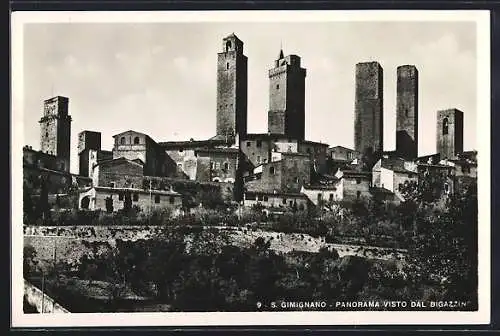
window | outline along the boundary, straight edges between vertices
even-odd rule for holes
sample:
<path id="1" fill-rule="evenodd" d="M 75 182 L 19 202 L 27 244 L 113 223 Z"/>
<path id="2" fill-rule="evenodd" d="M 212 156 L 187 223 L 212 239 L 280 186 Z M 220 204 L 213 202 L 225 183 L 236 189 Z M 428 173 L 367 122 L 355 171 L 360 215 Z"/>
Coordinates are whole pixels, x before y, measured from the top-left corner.
<path id="1" fill-rule="evenodd" d="M 361 183 L 361 179 L 360 178 L 356 178 L 356 184 L 360 184 Z"/>
<path id="2" fill-rule="evenodd" d="M 276 87 L 276 89 L 279 89 L 279 84 L 277 84 Z"/>
<path id="3" fill-rule="evenodd" d="M 357 191 L 356 195 L 357 199 L 360 199 L 361 193 L 360 191 Z"/>
<path id="4" fill-rule="evenodd" d="M 329 201 L 333 201 L 334 197 L 334 195 L 335 194 L 331 193 L 329 195 Z"/>
<path id="5" fill-rule="evenodd" d="M 405 109 L 405 117 L 408 117 L 408 109 Z"/>
<path id="6" fill-rule="evenodd" d="M 449 124 L 448 118 L 444 118 L 443 121 L 443 129 L 442 131 L 443 135 L 447 135 L 448 134 L 448 130 Z"/>
<path id="7" fill-rule="evenodd" d="M 403 184 L 401 182 L 398 186 L 398 190 L 401 190 L 403 188 Z"/>
<path id="8" fill-rule="evenodd" d="M 262 141 L 261 140 L 257 140 L 256 145 L 257 147 L 261 147 L 262 145 Z"/>
<path id="9" fill-rule="evenodd" d="M 270 167 L 269 171 L 271 175 L 272 174 L 275 174 L 275 168 L 274 167 Z"/>
<path id="10" fill-rule="evenodd" d="M 267 202 L 268 200 L 268 196 L 264 196 L 263 199 L 263 200 Z"/>
<path id="11" fill-rule="evenodd" d="M 246 194 L 245 197 L 246 200 L 255 200 L 256 198 L 254 194 Z"/>
<path id="12" fill-rule="evenodd" d="M 347 154 L 347 158 L 350 160 L 351 158 L 352 160 L 353 154 L 352 152 L 348 152 Z"/>
<path id="13" fill-rule="evenodd" d="M 311 152 L 310 147 L 309 149 L 308 147 L 306 151 L 309 155 Z"/>
<path id="14" fill-rule="evenodd" d="M 251 146 L 251 142 L 249 141 L 247 141 L 246 144 L 247 147 L 250 147 Z"/>
<path id="15" fill-rule="evenodd" d="M 229 168 L 229 163 L 227 162 L 225 162 L 223 166 L 224 168 L 224 170 L 228 170 Z"/>
<path id="16" fill-rule="evenodd" d="M 110 182 L 108 185 L 108 187 L 113 188 L 115 187 L 115 182 Z"/>
<path id="17" fill-rule="evenodd" d="M 227 62 L 226 67 L 226 69 L 229 69 L 229 62 Z"/>
<path id="18" fill-rule="evenodd" d="M 230 50 L 231 48 L 231 41 L 227 41 L 226 44 L 226 52 Z"/>
<path id="19" fill-rule="evenodd" d="M 48 137 L 48 132 L 47 133 L 46 131 L 45 136 Z"/>
<path id="20" fill-rule="evenodd" d="M 154 201 L 156 204 L 160 203 L 160 196 L 159 195 L 155 195 L 154 200 Z"/>
<path id="21" fill-rule="evenodd" d="M 259 156 L 257 156 L 257 164 L 260 164 L 261 162 L 261 157 Z"/>
<path id="22" fill-rule="evenodd" d="M 287 202 L 286 198 L 283 198 L 282 202 L 284 203 L 282 204 L 286 204 Z"/>
<path id="23" fill-rule="evenodd" d="M 125 137 L 121 137 L 120 140 L 120 144 L 123 144 L 121 145 L 125 144 Z"/>
<path id="24" fill-rule="evenodd" d="M 170 204 L 174 204 L 175 202 L 175 197 L 174 196 L 170 196 L 169 201 Z"/>
<path id="25" fill-rule="evenodd" d="M 319 193 L 318 192 L 317 197 L 318 202 L 320 202 L 322 199 L 322 195 L 323 194 Z"/>
<path id="26" fill-rule="evenodd" d="M 136 193 L 134 193 L 133 196 L 133 201 L 136 202 L 139 200 L 139 195 Z"/>
<path id="27" fill-rule="evenodd" d="M 179 153 L 182 153 L 183 152 L 183 148 L 180 148 L 179 151 Z"/>
<path id="28" fill-rule="evenodd" d="M 134 144 L 139 144 L 139 140 L 140 142 L 139 137 L 135 137 L 134 140 Z"/>
<path id="29" fill-rule="evenodd" d="M 293 207 L 293 202 L 291 199 L 289 202 L 289 206 L 292 207 Z"/>

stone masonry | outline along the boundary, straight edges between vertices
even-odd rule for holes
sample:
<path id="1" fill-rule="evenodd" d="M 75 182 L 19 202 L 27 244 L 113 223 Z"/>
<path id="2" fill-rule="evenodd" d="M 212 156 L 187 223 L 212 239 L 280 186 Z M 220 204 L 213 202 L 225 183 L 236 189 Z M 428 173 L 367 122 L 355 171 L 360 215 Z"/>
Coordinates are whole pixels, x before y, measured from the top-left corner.
<path id="1" fill-rule="evenodd" d="M 294 139 L 303 140 L 305 136 L 305 85 L 306 69 L 301 68 L 300 57 L 296 55 L 283 56 L 283 52 L 281 51 L 278 59 L 275 61 L 274 68 L 269 70 L 269 98 L 268 129 L 269 133 L 276 134 L 282 134 Z"/>
<path id="2" fill-rule="evenodd" d="M 437 136 L 437 151 L 440 155 L 441 159 L 447 158 L 450 159 L 454 158 L 459 153 L 463 152 L 463 112 L 457 109 L 438 110 L 437 117 L 437 128 L 436 132 Z"/>
<path id="3" fill-rule="evenodd" d="M 397 110 L 396 133 L 396 150 L 399 156 L 408 159 L 415 159 L 418 155 L 418 71 L 414 65 L 405 65 L 397 67 Z"/>
<path id="4" fill-rule="evenodd" d="M 217 70 L 217 112 L 216 133 L 218 137 L 225 138 L 234 139 L 236 134 L 243 135 L 247 133 L 247 58 L 243 53 L 243 43 L 236 35 L 232 34 L 223 39 L 223 52 L 218 53 Z"/>
<path id="5" fill-rule="evenodd" d="M 356 64 L 356 78 L 355 101 L 355 150 L 363 154 L 383 151 L 383 70 L 381 66 L 378 62 L 365 62 Z"/>
<path id="6" fill-rule="evenodd" d="M 44 113 L 39 122 L 41 131 L 41 151 L 65 160 L 65 164 L 62 170 L 69 171 L 70 167 L 70 149 L 71 127 L 71 116 L 68 115 L 68 111 L 69 99 L 65 97 L 57 96 L 44 101 Z"/>

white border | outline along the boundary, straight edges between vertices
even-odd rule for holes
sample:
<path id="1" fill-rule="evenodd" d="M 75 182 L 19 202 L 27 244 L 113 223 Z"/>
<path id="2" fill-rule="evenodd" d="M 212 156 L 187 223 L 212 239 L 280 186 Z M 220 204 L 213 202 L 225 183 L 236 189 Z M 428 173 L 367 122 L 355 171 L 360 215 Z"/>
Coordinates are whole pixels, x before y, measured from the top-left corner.
<path id="1" fill-rule="evenodd" d="M 12 17 L 12 141 L 11 145 L 12 161 L 12 293 L 12 327 L 45 327 L 108 326 L 112 327 L 139 326 L 174 326 L 259 325 L 263 326 L 282 325 L 363 325 L 442 324 L 490 324 L 490 260 L 491 256 L 490 241 L 490 64 L 490 11 L 404 11 L 252 11 L 194 12 L 13 12 Z M 23 314 L 22 303 L 23 292 L 22 271 L 23 232 L 22 225 L 22 151 L 23 143 L 23 24 L 30 23 L 70 22 L 194 22 L 264 22 L 375 21 L 469 21 L 477 23 L 477 119 L 478 148 L 479 241 L 479 311 L 475 312 L 316 312 L 200 313 L 123 313 L 103 314 L 99 313 L 85 314 Z"/>

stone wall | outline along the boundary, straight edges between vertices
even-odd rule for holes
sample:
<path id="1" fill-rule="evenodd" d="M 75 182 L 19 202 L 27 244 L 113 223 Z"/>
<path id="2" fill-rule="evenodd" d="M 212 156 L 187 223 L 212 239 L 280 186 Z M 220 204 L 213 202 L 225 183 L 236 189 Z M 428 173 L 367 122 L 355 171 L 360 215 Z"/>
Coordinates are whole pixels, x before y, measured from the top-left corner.
<path id="1" fill-rule="evenodd" d="M 56 302 L 52 298 L 45 294 L 39 289 L 24 279 L 24 295 L 26 299 L 32 306 L 36 307 L 38 312 L 43 313 L 70 313 L 69 311 Z"/>

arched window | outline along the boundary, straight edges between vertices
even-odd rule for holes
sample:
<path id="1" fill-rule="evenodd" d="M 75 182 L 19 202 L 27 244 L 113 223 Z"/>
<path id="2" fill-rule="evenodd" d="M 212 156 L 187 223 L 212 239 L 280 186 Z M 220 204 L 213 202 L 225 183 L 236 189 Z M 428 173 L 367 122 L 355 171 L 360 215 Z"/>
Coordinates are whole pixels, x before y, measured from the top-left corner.
<path id="1" fill-rule="evenodd" d="M 232 41 L 227 41 L 226 44 L 226 52 L 230 50 L 232 45 L 231 42 Z"/>
<path id="2" fill-rule="evenodd" d="M 120 144 L 123 144 L 121 145 L 125 144 L 125 137 L 121 137 L 120 142 Z"/>
<path id="3" fill-rule="evenodd" d="M 271 175 L 272 174 L 275 174 L 275 168 L 274 167 L 270 167 L 269 171 Z"/>
<path id="4" fill-rule="evenodd" d="M 443 135 L 447 135 L 448 134 L 448 130 L 449 124 L 448 118 L 444 118 L 443 121 Z"/>
<path id="5" fill-rule="evenodd" d="M 139 141 L 139 137 L 135 137 L 134 140 L 134 144 L 139 144 L 140 140 Z"/>

